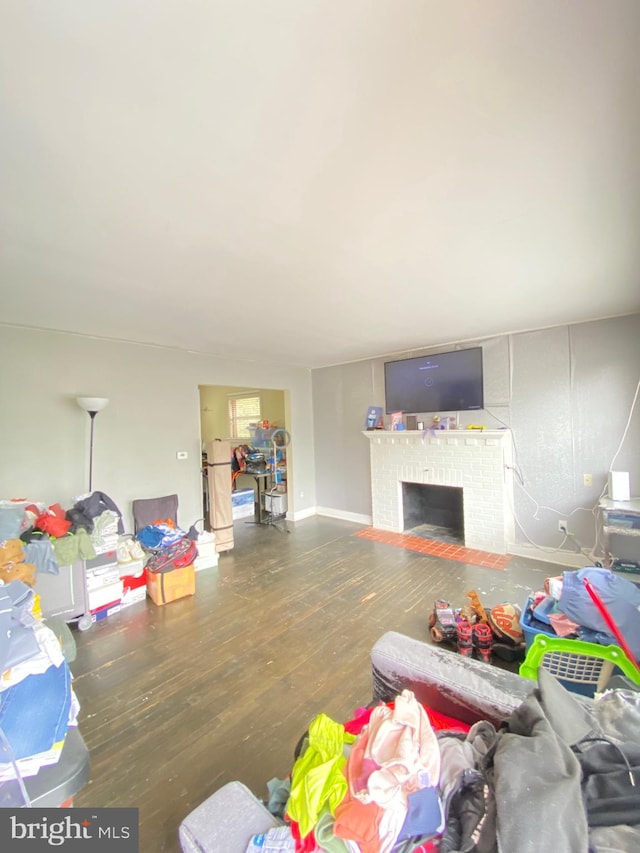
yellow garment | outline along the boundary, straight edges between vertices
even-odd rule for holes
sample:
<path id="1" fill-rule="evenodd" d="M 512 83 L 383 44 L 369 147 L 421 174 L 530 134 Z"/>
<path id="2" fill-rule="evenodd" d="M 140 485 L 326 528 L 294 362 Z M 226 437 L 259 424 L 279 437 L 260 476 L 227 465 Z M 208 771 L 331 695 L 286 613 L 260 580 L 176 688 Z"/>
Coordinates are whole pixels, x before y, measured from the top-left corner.
<path id="1" fill-rule="evenodd" d="M 323 807 L 328 807 L 332 815 L 347 792 L 347 782 L 342 770 L 346 762 L 344 754 L 344 743 L 354 743 L 356 737 L 345 732 L 343 725 L 332 720 L 324 714 L 320 714 L 312 722 L 309 728 L 309 746 L 294 764 L 291 775 L 291 790 L 287 808 L 288 815 L 299 824 L 301 837 L 305 837 L 315 826 Z"/>
<path id="2" fill-rule="evenodd" d="M 32 587 L 35 585 L 36 576 L 36 569 L 35 565 L 25 562 L 25 556 L 22 540 L 15 538 L 6 540 L 0 544 L 0 581 L 7 584 L 15 580 L 20 580 Z"/>

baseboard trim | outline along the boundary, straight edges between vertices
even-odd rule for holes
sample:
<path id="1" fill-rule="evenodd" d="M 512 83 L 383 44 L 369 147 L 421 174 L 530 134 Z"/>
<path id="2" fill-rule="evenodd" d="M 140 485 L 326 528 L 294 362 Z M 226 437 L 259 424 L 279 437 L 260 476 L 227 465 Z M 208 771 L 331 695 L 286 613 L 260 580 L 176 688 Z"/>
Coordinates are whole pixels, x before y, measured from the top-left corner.
<path id="1" fill-rule="evenodd" d="M 333 508 L 320 506 L 316 508 L 316 514 L 337 519 L 348 521 L 369 526 L 372 526 L 372 517 L 368 515 L 339 510 Z"/>
<path id="2" fill-rule="evenodd" d="M 570 568 L 583 568 L 592 564 L 586 555 L 575 553 L 570 553 L 560 550 L 552 552 L 548 551 L 543 551 L 531 545 L 518 544 L 514 543 L 507 546 L 507 552 L 512 555 L 519 556 L 553 564 L 566 566 Z"/>
<path id="3" fill-rule="evenodd" d="M 317 514 L 315 507 L 310 507 L 305 509 L 295 512 L 287 514 L 286 519 L 292 521 L 299 521 L 313 516 Z"/>

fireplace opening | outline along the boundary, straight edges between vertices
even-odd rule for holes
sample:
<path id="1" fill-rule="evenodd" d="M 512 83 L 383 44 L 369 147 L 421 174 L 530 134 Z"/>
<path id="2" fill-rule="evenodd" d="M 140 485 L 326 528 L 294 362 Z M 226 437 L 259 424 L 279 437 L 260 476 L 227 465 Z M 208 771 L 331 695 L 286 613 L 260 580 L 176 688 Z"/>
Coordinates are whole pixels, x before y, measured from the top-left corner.
<path id="1" fill-rule="evenodd" d="M 402 482 L 403 530 L 417 536 L 464 546 L 464 527 L 463 488 Z"/>

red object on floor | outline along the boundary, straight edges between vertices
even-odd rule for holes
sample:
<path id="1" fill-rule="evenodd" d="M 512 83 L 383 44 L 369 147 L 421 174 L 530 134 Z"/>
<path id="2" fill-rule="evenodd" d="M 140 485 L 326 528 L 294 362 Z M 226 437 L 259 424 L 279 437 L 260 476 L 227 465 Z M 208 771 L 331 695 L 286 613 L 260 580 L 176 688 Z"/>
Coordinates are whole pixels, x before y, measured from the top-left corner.
<path id="1" fill-rule="evenodd" d="M 497 570 L 504 570 L 511 560 L 511 556 L 495 554 L 439 541 L 408 534 L 383 531 L 372 527 L 368 527 L 354 533 L 355 536 L 421 553 Z"/>

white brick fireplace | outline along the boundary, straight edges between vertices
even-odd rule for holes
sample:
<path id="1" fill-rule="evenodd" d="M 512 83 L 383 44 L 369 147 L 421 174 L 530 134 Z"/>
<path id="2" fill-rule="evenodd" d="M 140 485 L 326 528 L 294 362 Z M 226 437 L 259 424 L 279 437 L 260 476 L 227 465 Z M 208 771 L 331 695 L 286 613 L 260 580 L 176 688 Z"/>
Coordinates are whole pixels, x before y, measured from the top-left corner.
<path id="1" fill-rule="evenodd" d="M 403 532 L 403 482 L 454 487 L 463 489 L 464 543 L 466 547 L 506 555 L 508 544 L 514 542 L 513 507 L 512 449 L 511 433 L 507 430 L 464 431 L 375 431 L 362 432 L 370 441 L 373 527 L 394 532 Z"/>

